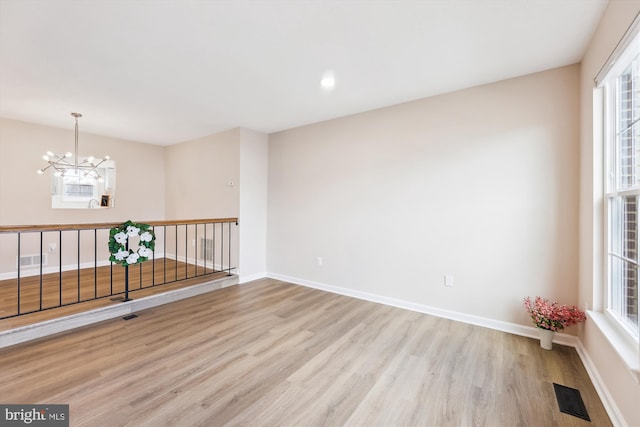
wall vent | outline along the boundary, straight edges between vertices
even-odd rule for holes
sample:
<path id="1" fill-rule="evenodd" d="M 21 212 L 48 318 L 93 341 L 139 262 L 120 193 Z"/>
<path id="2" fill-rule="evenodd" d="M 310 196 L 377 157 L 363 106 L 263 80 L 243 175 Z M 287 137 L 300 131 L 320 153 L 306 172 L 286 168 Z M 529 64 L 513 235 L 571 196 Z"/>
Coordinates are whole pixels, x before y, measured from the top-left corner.
<path id="1" fill-rule="evenodd" d="M 41 265 L 41 258 L 42 260 L 42 266 L 47 265 L 47 253 L 40 255 L 42 254 L 26 255 L 20 256 L 18 260 L 20 268 L 36 267 Z"/>
<path id="2" fill-rule="evenodd" d="M 199 259 L 209 261 L 213 261 L 214 247 L 214 243 L 213 239 L 209 239 L 201 238 L 200 240 L 199 255 L 198 253 Z"/>

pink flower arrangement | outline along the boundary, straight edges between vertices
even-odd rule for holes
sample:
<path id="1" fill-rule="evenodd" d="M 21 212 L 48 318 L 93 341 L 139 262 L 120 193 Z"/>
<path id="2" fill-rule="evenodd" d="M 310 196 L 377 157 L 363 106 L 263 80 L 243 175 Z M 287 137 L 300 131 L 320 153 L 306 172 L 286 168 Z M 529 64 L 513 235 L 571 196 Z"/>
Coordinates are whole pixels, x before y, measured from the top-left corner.
<path id="1" fill-rule="evenodd" d="M 551 303 L 548 299 L 544 299 L 537 296 L 533 302 L 528 297 L 524 299 L 524 304 L 534 324 L 539 328 L 554 331 L 561 330 L 568 326 L 577 324 L 586 320 L 586 316 L 584 312 L 580 310 L 575 306 L 569 307 L 565 305 L 560 305 L 556 302 Z"/>

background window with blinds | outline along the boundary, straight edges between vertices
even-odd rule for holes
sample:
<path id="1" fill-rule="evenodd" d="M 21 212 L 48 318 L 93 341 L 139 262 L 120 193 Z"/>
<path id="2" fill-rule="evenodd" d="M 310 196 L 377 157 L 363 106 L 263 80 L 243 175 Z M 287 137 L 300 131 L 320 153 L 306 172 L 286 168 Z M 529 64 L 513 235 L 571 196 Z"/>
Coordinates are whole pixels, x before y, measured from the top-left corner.
<path id="1" fill-rule="evenodd" d="M 634 337 L 638 340 L 640 327 L 639 290 L 638 284 L 640 263 L 638 225 L 640 186 L 640 37 L 636 36 L 618 59 L 604 81 L 606 105 L 605 134 L 608 155 L 607 168 L 608 236 L 608 278 L 606 299 L 608 312 Z"/>
<path id="2" fill-rule="evenodd" d="M 61 177 L 63 186 L 63 201 L 89 201 L 98 197 L 97 190 L 97 182 L 94 178 L 82 176 L 82 172 L 72 170 L 68 170 L 66 174 Z"/>

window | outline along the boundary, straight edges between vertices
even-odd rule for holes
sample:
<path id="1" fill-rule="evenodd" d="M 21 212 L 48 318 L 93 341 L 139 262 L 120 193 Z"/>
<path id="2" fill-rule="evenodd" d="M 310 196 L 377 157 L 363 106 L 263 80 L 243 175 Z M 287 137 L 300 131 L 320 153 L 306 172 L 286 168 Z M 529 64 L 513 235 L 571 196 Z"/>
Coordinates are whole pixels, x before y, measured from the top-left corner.
<path id="1" fill-rule="evenodd" d="M 605 298 L 607 311 L 637 340 L 639 336 L 639 292 L 640 244 L 639 228 L 640 188 L 640 35 L 636 35 L 619 56 L 604 78 L 603 83 L 605 94 L 605 140 L 607 149 L 606 188 L 608 232 L 608 268 L 607 291 Z"/>
<path id="2" fill-rule="evenodd" d="M 97 169 L 102 179 L 96 179 L 87 175 L 84 171 L 71 169 L 66 170 L 64 174 L 52 174 L 51 189 L 51 204 L 52 208 L 70 209 L 81 209 L 110 208 L 114 206 L 115 184 L 116 172 L 115 163 L 112 159 L 102 163 L 100 168 Z"/>
<path id="3" fill-rule="evenodd" d="M 62 178 L 63 184 L 63 201 L 88 201 L 97 197 L 97 186 L 98 182 L 92 177 L 85 177 L 78 171 L 72 170 L 68 170 Z"/>

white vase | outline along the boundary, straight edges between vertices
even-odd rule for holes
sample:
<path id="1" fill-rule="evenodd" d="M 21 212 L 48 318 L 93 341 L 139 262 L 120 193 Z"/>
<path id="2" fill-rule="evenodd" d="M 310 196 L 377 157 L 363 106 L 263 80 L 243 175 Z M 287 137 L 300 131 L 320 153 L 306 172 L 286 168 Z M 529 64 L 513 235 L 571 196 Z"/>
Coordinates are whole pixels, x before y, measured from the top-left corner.
<path id="1" fill-rule="evenodd" d="M 555 331 L 553 331 L 541 328 L 538 328 L 539 333 L 540 337 L 540 345 L 543 349 L 550 350 L 552 349 L 552 345 L 554 334 L 555 336 Z"/>

